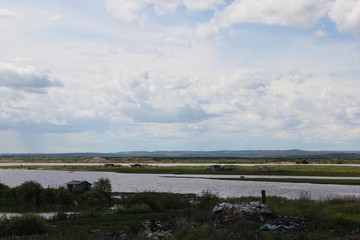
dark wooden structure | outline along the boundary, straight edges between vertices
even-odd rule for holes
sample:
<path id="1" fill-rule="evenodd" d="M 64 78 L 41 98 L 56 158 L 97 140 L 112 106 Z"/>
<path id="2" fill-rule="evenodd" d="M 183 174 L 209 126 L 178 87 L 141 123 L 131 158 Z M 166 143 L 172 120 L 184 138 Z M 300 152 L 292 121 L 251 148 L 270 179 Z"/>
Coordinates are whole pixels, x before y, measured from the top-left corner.
<path id="1" fill-rule="evenodd" d="M 82 181 L 74 180 L 67 183 L 66 182 L 67 187 L 67 190 L 71 192 L 72 191 L 86 191 L 91 190 L 91 186 L 92 184 L 86 181 Z"/>

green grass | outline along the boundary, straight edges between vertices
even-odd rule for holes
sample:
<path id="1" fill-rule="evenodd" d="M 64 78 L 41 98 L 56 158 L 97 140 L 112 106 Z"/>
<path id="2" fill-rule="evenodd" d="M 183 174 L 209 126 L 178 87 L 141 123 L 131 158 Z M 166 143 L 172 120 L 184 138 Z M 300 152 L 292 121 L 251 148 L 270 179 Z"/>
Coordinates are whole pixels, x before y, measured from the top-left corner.
<path id="1" fill-rule="evenodd" d="M 84 213 L 80 215 L 71 217 L 67 219 L 59 221 L 54 220 L 49 222 L 53 226 L 51 233 L 70 233 L 86 231 L 97 229 L 104 231 L 112 231 L 127 230 L 132 227 L 140 225 L 146 219 L 157 219 L 162 220 L 167 218 L 166 213 L 156 213 L 152 212 L 148 213 L 110 213 L 106 214 L 99 212 L 95 213 Z"/>
<path id="2" fill-rule="evenodd" d="M 141 192 L 128 195 L 121 198 L 117 209 L 112 211 L 84 212 L 78 215 L 65 216 L 61 214 L 46 222 L 49 227 L 48 231 L 49 235 L 44 238 L 34 238 L 38 239 L 105 239 L 100 236 L 89 233 L 95 230 L 106 232 L 125 232 L 133 239 L 146 239 L 138 234 L 144 221 L 154 219 L 169 227 L 176 239 L 211 239 L 215 240 L 219 239 L 266 240 L 301 240 L 305 239 L 310 240 L 327 239 L 349 235 L 360 226 L 360 198 L 349 198 L 315 201 L 308 198 L 305 193 L 301 199 L 294 200 L 271 196 L 267 197 L 267 204 L 273 212 L 273 216 L 265 216 L 267 222 L 278 216 L 290 216 L 305 219 L 307 231 L 294 233 L 283 233 L 255 232 L 264 224 L 255 218 L 239 218 L 225 229 L 215 225 L 211 210 L 216 203 L 222 202 L 239 203 L 253 201 L 262 201 L 257 197 L 221 198 L 210 192 L 204 192 L 198 196 L 167 193 Z M 1 220 L 0 226 L 10 224 L 9 220 Z M 18 226 L 17 222 L 14 227 Z"/>
<path id="3" fill-rule="evenodd" d="M 53 227 L 52 233 L 66 233 L 85 232 L 91 229 L 98 229 L 104 231 L 121 231 L 130 232 L 135 228 L 141 228 L 141 224 L 146 220 L 155 219 L 170 224 L 173 233 L 176 239 L 242 239 L 246 240 L 255 239 L 261 240 L 272 239 L 282 240 L 291 239 L 300 240 L 305 239 L 312 240 L 325 239 L 347 235 L 353 230 L 360 226 L 360 199 L 356 198 L 339 199 L 319 201 L 315 201 L 305 198 L 294 200 L 278 197 L 267 197 L 267 204 L 272 210 L 275 216 L 289 216 L 302 218 L 306 220 L 307 231 L 294 234 L 284 233 L 270 233 L 264 232 L 256 233 L 256 231 L 263 223 L 255 220 L 243 219 L 239 219 L 229 228 L 219 228 L 214 226 L 212 221 L 211 212 L 212 207 L 218 202 L 224 202 L 237 203 L 253 201 L 261 201 L 261 199 L 253 197 L 246 197 L 222 199 L 211 193 L 204 193 L 189 200 L 189 197 L 181 195 L 173 195 L 179 200 L 190 201 L 190 206 L 183 205 L 181 209 L 174 211 L 173 206 L 168 208 L 143 209 L 144 212 L 138 211 L 136 212 L 126 211 L 132 204 L 125 206 L 121 210 L 106 214 L 98 213 L 94 214 L 82 215 L 72 219 L 50 222 Z M 139 202 L 155 201 L 161 198 L 164 203 L 173 201 L 169 193 L 156 193 L 147 192 L 133 194 L 127 199 L 136 205 Z M 193 224 L 187 225 L 177 225 L 171 224 L 176 219 L 180 219 L 185 217 Z M 144 196 L 152 196 L 151 200 L 144 200 Z M 133 235 L 133 239 L 143 239 Z"/>

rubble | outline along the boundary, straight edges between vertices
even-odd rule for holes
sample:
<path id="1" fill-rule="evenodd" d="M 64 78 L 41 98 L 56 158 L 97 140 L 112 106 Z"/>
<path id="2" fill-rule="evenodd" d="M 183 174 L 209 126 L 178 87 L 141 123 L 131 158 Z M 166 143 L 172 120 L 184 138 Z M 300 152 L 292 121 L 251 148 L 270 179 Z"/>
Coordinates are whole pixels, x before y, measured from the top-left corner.
<path id="1" fill-rule="evenodd" d="M 298 217 L 290 217 L 282 216 L 284 217 L 279 217 L 274 221 L 272 223 L 268 223 L 262 226 L 257 230 L 259 231 L 282 232 L 299 232 L 306 231 L 306 220 L 302 218 Z"/>
<path id="2" fill-rule="evenodd" d="M 212 213 L 214 217 L 214 222 L 215 226 L 223 228 L 227 228 L 232 226 L 238 219 L 244 219 L 249 220 L 255 223 L 259 221 L 261 222 L 265 222 L 267 216 L 272 216 L 272 212 L 270 208 L 266 205 L 260 202 L 254 201 L 253 202 L 233 204 L 228 203 L 224 202 L 218 204 L 213 208 Z"/>
<path id="3" fill-rule="evenodd" d="M 165 230 L 163 226 L 159 222 L 155 220 L 150 220 L 152 221 L 146 221 L 142 224 L 145 229 L 144 233 L 146 237 L 156 240 L 161 239 L 171 239 L 175 240 L 174 236 L 171 234 L 171 230 Z"/>
<path id="4" fill-rule="evenodd" d="M 230 227 L 239 219 L 244 219 L 249 220 L 256 225 L 262 223 L 263 225 L 258 228 L 257 232 L 263 231 L 276 232 L 285 232 L 294 233 L 299 232 L 306 231 L 306 219 L 298 217 L 274 216 L 271 209 L 267 205 L 260 202 L 255 201 L 246 203 L 232 204 L 224 202 L 218 204 L 213 208 L 212 212 L 215 218 L 214 224 L 218 227 Z M 255 228 L 253 231 L 257 230 Z"/>
<path id="5" fill-rule="evenodd" d="M 215 206 L 212 211 L 213 214 L 220 214 L 227 218 L 241 217 L 245 216 L 264 215 L 271 215 L 272 213 L 271 209 L 266 205 L 260 202 L 254 201 L 253 202 L 245 203 L 234 204 L 226 203 L 227 202 L 220 203 Z"/>

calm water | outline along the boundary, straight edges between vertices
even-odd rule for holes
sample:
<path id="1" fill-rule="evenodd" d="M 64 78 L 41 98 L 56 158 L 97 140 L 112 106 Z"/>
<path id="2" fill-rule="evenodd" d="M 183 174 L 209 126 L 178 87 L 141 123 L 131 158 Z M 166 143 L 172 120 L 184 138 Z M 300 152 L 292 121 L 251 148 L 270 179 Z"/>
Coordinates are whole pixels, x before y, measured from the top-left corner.
<path id="1" fill-rule="evenodd" d="M 360 197 L 360 186 L 327 185 L 311 184 L 278 183 L 243 181 L 234 181 L 214 180 L 191 178 L 172 178 L 174 177 L 185 177 L 188 175 L 152 174 L 130 174 L 103 172 L 79 172 L 57 171 L 33 170 L 0 170 L 0 182 L 4 183 L 10 186 L 16 186 L 26 181 L 31 180 L 37 181 L 45 187 L 57 187 L 62 186 L 67 182 L 73 180 L 86 180 L 90 182 L 96 181 L 102 177 L 109 178 L 113 187 L 113 191 L 124 192 L 149 191 L 184 193 L 192 193 L 199 194 L 204 190 L 208 190 L 218 194 L 223 197 L 254 196 L 260 196 L 263 189 L 270 195 L 282 196 L 289 198 L 298 198 L 300 194 L 305 192 L 311 195 L 312 199 L 323 199 L 336 197 L 353 196 Z M 208 174 L 207 177 L 213 177 Z M 202 174 L 198 176 L 204 177 Z M 173 176 L 171 178 L 165 176 Z"/>
<path id="2" fill-rule="evenodd" d="M 21 216 L 24 214 L 22 213 L 0 213 L 0 217 L 2 218 L 3 217 L 9 218 Z M 35 213 L 38 215 L 43 217 L 47 219 L 49 219 L 55 216 L 56 216 L 57 212 L 47 212 L 45 213 Z M 75 212 L 64 212 L 65 214 L 69 215 L 74 214 L 78 214 Z"/>

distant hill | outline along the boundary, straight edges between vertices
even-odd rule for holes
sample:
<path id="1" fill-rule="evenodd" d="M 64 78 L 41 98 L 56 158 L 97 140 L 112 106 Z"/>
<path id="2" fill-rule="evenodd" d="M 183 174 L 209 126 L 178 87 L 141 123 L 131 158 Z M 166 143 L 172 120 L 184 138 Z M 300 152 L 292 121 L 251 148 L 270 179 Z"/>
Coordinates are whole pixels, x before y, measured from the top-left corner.
<path id="1" fill-rule="evenodd" d="M 111 153 L 53 153 L 11 154 L 0 154 L 0 157 L 5 158 L 9 157 L 13 158 L 20 157 L 47 157 L 76 158 L 74 157 L 83 158 L 92 158 L 96 157 L 109 158 L 144 157 L 173 158 L 310 158 L 329 159 L 333 158 L 342 159 L 360 159 L 360 151 L 306 151 L 295 149 L 291 150 L 248 150 L 230 151 L 226 150 L 218 151 L 154 151 L 150 152 L 146 151 L 135 151 Z"/>

